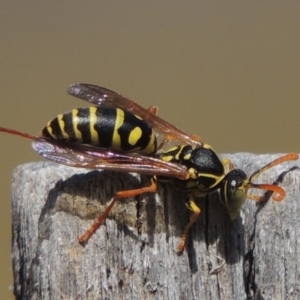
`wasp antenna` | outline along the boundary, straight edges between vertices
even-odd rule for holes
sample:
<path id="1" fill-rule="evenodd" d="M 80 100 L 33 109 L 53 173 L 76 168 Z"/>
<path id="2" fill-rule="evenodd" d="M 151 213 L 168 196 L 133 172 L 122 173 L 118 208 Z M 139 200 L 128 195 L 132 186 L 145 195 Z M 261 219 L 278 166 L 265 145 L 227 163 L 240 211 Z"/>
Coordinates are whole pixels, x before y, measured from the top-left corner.
<path id="1" fill-rule="evenodd" d="M 286 194 L 284 189 L 276 185 L 266 184 L 255 184 L 251 183 L 249 188 L 255 188 L 273 192 L 272 199 L 277 202 L 281 201 L 284 199 L 285 195 Z M 266 198 L 263 196 L 258 196 L 250 194 L 247 194 L 247 198 L 251 199 L 258 202 L 262 201 Z"/>
<path id="2" fill-rule="evenodd" d="M 273 200 L 278 202 L 283 200 L 285 196 L 285 192 L 282 188 L 277 185 L 271 184 L 254 184 L 253 181 L 263 172 L 275 166 L 287 161 L 297 160 L 300 156 L 296 153 L 290 153 L 278 158 L 266 165 L 260 169 L 252 173 L 252 174 L 249 178 L 247 190 L 249 188 L 255 188 L 273 192 L 272 198 Z M 249 194 L 247 194 L 247 198 L 251 199 L 258 202 L 264 200 L 264 196 L 257 196 Z"/>
<path id="3" fill-rule="evenodd" d="M 33 135 L 22 132 L 15 130 L 7 128 L 1 127 L 0 128 L 0 132 L 3 132 L 19 136 L 33 140 L 34 140 L 39 137 Z"/>
<path id="4" fill-rule="evenodd" d="M 256 171 L 249 177 L 249 181 L 252 182 L 263 172 L 275 166 L 287 161 L 297 160 L 299 157 L 300 156 L 296 153 L 290 153 L 276 159 L 260 169 Z"/>

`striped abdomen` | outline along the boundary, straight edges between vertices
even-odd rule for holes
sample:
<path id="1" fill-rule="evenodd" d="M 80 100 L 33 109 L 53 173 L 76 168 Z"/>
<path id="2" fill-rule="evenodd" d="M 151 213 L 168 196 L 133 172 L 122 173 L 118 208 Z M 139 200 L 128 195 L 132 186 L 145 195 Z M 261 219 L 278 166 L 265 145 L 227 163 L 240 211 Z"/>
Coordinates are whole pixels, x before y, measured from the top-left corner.
<path id="1" fill-rule="evenodd" d="M 60 142 L 86 144 L 117 151 L 130 152 L 136 152 L 144 154 L 148 154 L 155 153 L 157 145 L 156 137 L 151 127 L 143 120 L 139 117 L 129 112 L 118 108 L 97 107 L 84 108 L 74 109 L 67 113 L 61 114 L 47 124 L 41 133 L 42 137 L 54 139 Z"/>

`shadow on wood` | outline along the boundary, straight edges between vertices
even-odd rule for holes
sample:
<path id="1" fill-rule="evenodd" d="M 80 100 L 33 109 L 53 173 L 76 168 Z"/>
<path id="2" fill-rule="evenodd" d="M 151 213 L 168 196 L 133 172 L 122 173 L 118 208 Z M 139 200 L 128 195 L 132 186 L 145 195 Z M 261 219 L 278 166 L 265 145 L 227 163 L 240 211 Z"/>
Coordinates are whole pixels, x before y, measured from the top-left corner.
<path id="1" fill-rule="evenodd" d="M 135 188 L 149 184 L 149 178 L 129 174 L 75 169 L 47 162 L 19 166 L 14 172 L 12 192 L 13 204 L 13 251 L 14 293 L 18 299 L 198 299 L 287 299 L 297 298 L 300 291 L 300 248 L 298 244 L 300 237 L 300 206 L 299 202 L 300 186 L 300 170 L 286 173 L 281 184 L 288 194 L 283 202 L 276 203 L 270 199 L 258 205 L 252 201 L 247 200 L 237 220 L 232 223 L 216 192 L 198 201 L 202 211 L 197 222 L 192 228 L 186 250 L 179 256 L 175 249 L 190 215 L 185 205 L 185 194 L 177 191 L 172 184 L 161 184 L 157 194 L 147 194 L 131 199 L 119 200 L 109 217 L 83 248 L 78 242 L 78 238 L 103 210 L 116 191 Z M 236 166 L 250 173 L 275 158 L 275 155 L 264 155 L 238 154 L 228 156 Z M 260 181 L 273 182 L 281 174 L 299 162 L 280 165 L 262 175 Z"/>

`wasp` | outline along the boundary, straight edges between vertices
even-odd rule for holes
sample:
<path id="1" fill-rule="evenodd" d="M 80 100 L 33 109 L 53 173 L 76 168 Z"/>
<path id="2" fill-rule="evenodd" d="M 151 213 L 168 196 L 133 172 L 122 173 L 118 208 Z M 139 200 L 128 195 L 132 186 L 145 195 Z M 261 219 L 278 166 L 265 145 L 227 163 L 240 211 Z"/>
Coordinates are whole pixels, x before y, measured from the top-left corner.
<path id="1" fill-rule="evenodd" d="M 156 193 L 158 181 L 171 180 L 179 188 L 186 191 L 187 197 L 186 205 L 192 212 L 177 248 L 179 252 L 184 250 L 187 241 L 189 229 L 197 219 L 201 211 L 195 201 L 195 197 L 201 197 L 220 189 L 220 199 L 224 204 L 232 220 L 236 219 L 239 212 L 246 198 L 261 202 L 265 197 L 248 194 L 248 190 L 254 188 L 272 192 L 274 201 L 282 201 L 285 196 L 285 191 L 276 184 L 258 184 L 253 181 L 263 172 L 275 166 L 284 162 L 298 159 L 298 154 L 293 153 L 282 156 L 256 171 L 249 178 L 242 169 L 235 169 L 230 160 L 220 158 L 210 145 L 203 142 L 199 136 L 187 134 L 158 116 L 158 111 L 157 107 L 144 108 L 128 98 L 106 88 L 90 84 L 72 84 L 68 89 L 69 94 L 89 102 L 94 106 L 87 108 L 79 108 L 60 115 L 47 123 L 40 136 L 36 136 L 7 128 L 0 127 L 0 131 L 31 139 L 33 148 L 36 152 L 45 158 L 64 165 L 92 169 L 103 169 L 126 172 L 134 172 L 151 175 L 151 185 L 136 189 L 117 192 L 104 212 L 79 239 L 80 244 L 85 244 L 105 220 L 116 202 L 122 198 L 131 197 L 145 193 Z"/>

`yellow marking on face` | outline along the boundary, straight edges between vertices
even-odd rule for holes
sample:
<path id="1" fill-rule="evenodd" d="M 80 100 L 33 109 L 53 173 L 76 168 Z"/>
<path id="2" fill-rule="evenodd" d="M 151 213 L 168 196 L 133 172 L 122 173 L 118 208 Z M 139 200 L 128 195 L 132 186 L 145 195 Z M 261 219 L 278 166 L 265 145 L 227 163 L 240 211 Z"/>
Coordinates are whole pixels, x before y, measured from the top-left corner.
<path id="1" fill-rule="evenodd" d="M 99 145 L 99 139 L 102 137 L 99 137 L 98 133 L 95 129 L 95 125 L 97 121 L 97 114 L 96 116 L 97 108 L 95 107 L 91 107 L 89 108 L 90 120 L 90 132 L 91 136 L 92 144 L 97 145 Z"/>
<path id="2" fill-rule="evenodd" d="M 117 108 L 116 111 L 116 117 L 114 130 L 112 140 L 112 145 L 115 150 L 119 150 L 120 151 L 122 150 L 121 145 L 121 140 L 120 136 L 118 132 L 118 130 L 124 123 L 124 111 L 120 109 Z"/>
<path id="3" fill-rule="evenodd" d="M 78 115 L 78 109 L 74 109 L 71 111 L 72 115 L 72 119 L 73 127 L 75 134 L 76 138 L 78 141 L 82 141 L 82 135 L 80 131 L 78 129 L 79 120 Z"/>

